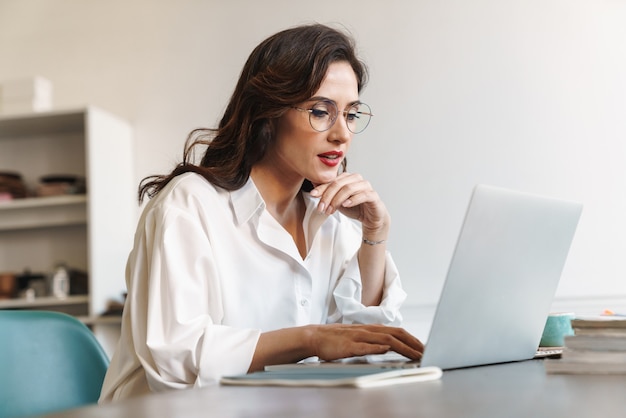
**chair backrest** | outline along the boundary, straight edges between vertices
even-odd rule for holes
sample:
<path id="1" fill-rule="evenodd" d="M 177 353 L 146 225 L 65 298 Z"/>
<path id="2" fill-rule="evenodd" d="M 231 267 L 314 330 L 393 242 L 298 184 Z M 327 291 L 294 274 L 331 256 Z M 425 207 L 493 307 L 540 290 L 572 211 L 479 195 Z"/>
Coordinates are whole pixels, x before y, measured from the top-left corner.
<path id="1" fill-rule="evenodd" d="M 91 331 L 82 323 L 72 316 L 56 312 L 19 310 L 14 311 L 4 310 L 0 312 L 0 418 L 25 416 L 49 413 L 97 402 L 109 361 L 108 357 Z"/>

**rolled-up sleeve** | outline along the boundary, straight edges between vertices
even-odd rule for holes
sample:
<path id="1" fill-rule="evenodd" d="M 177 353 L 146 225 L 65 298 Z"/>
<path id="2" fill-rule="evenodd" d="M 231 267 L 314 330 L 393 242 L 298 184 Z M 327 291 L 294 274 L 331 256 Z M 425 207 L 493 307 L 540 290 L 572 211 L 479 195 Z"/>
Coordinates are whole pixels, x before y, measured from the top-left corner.
<path id="1" fill-rule="evenodd" d="M 361 303 L 362 285 L 357 254 L 347 264 L 344 272 L 333 292 L 336 310 L 329 318 L 329 322 L 356 323 L 373 323 L 397 326 L 401 324 L 402 320 L 400 309 L 407 296 L 402 287 L 398 270 L 390 254 L 387 251 L 386 258 L 383 297 L 379 306 L 366 306 Z"/>

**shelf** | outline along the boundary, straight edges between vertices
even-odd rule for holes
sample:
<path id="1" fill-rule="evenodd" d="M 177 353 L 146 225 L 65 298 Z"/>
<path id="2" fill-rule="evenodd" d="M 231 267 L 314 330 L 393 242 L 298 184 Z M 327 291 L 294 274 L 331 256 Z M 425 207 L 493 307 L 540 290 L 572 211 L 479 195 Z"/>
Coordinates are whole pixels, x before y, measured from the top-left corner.
<path id="1" fill-rule="evenodd" d="M 77 175 L 85 178 L 88 194 L 18 199 L 0 203 L 0 271 L 17 272 L 27 268 L 33 271 L 47 271 L 59 262 L 88 273 L 89 295 L 64 299 L 46 298 L 31 300 L 0 301 L 0 309 L 23 308 L 59 310 L 80 317 L 96 317 L 106 311 L 109 300 L 116 300 L 125 290 L 125 263 L 131 249 L 137 209 L 132 166 L 132 127 L 128 122 L 97 107 L 88 106 L 81 108 L 0 116 L 0 170 L 20 173 L 27 188 L 34 191 L 42 176 L 53 174 Z"/>
<path id="2" fill-rule="evenodd" d="M 75 305 L 87 304 L 89 301 L 88 295 L 76 295 L 72 296 L 69 296 L 65 298 L 47 297 L 41 297 L 33 299 L 8 299 L 0 300 L 0 309 L 33 309 L 45 307 L 63 307 Z"/>
<path id="3" fill-rule="evenodd" d="M 17 199 L 5 202 L 0 202 L 0 232 L 27 229 L 76 225 L 86 224 L 87 220 L 87 195 L 68 195 L 66 196 L 60 196 L 33 198 Z"/>
<path id="4" fill-rule="evenodd" d="M 0 211 L 5 210 L 28 208 L 45 207 L 65 205 L 80 203 L 83 203 L 87 201 L 86 195 L 64 195 L 62 196 L 38 197 L 17 199 L 0 202 Z"/>
<path id="5" fill-rule="evenodd" d="M 11 116 L 4 116 L 0 117 L 0 139 L 38 135 L 60 134 L 72 132 L 82 132 L 85 128 L 85 116 L 86 112 L 83 108 L 82 110 L 66 111 L 45 112 Z"/>

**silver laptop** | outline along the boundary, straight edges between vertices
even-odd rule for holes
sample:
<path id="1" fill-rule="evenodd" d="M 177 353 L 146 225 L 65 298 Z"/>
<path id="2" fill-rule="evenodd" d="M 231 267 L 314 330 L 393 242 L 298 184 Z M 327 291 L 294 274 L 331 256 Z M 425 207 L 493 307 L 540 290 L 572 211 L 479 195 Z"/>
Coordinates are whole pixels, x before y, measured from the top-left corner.
<path id="1" fill-rule="evenodd" d="M 427 340 L 421 366 L 436 366 L 447 369 L 524 360 L 534 358 L 582 210 L 581 204 L 479 184 L 473 191 Z"/>
<path id="2" fill-rule="evenodd" d="M 329 366 L 351 365 L 374 366 L 384 368 L 438 366 L 441 370 L 532 359 L 536 356 L 539 342 L 582 210 L 581 204 L 484 185 L 477 185 L 473 191 L 431 327 L 421 362 L 405 362 L 406 358 L 393 353 L 380 356 L 364 356 L 323 364 Z M 283 368 L 287 365 L 267 366 L 267 370 Z"/>

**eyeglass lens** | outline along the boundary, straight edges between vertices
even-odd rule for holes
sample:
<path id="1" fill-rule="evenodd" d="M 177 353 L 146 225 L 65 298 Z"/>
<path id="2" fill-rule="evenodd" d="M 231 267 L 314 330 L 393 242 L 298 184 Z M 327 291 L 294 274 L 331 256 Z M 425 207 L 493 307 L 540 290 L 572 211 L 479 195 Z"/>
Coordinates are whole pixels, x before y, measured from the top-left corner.
<path id="1" fill-rule="evenodd" d="M 309 118 L 311 126 L 317 131 L 322 132 L 331 128 L 337 119 L 339 112 L 335 104 L 329 101 L 320 101 L 313 105 L 309 112 Z M 366 103 L 358 103 L 341 112 L 347 123 L 348 129 L 353 133 L 360 133 L 367 127 L 371 119 L 371 109 Z"/>

